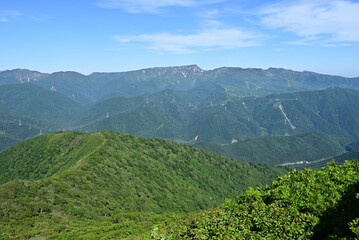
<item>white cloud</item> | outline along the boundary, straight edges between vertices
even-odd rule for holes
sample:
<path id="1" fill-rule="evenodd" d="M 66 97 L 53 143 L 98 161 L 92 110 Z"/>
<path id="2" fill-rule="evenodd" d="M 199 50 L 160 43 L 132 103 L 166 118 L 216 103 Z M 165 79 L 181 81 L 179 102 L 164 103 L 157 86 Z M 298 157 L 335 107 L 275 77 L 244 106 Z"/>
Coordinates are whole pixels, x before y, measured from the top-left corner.
<path id="1" fill-rule="evenodd" d="M 145 44 L 149 48 L 161 52 L 168 52 L 172 53 L 183 54 L 216 49 L 229 49 L 254 46 L 258 45 L 257 40 L 258 36 L 253 34 L 235 29 L 207 29 L 194 34 L 190 34 L 186 35 L 166 33 L 150 34 L 145 34 L 134 36 L 115 36 L 115 40 L 116 40 L 122 43 L 130 43 Z"/>
<path id="2" fill-rule="evenodd" d="M 201 21 L 201 26 L 205 28 L 218 28 L 224 24 L 219 20 L 218 19 L 220 14 L 219 13 L 218 9 L 209 9 L 211 10 L 202 11 L 197 14 L 200 17 Z"/>
<path id="3" fill-rule="evenodd" d="M 209 10 L 203 11 L 199 13 L 199 17 L 200 16 L 204 18 L 213 18 L 218 16 L 219 14 L 219 13 L 218 9 L 211 9 Z"/>
<path id="4" fill-rule="evenodd" d="M 297 1 L 286 1 L 265 7 L 260 13 L 262 17 L 262 22 L 269 27 L 277 28 L 281 28 L 287 31 L 292 32 L 304 38 L 320 36 L 321 37 L 326 37 L 328 41 L 335 42 L 355 42 L 359 41 L 359 3 L 356 3 L 345 0 L 301 0 Z"/>
<path id="5" fill-rule="evenodd" d="M 0 22 L 8 22 L 14 20 L 19 20 L 21 15 L 23 15 L 20 12 L 11 10 L 2 10 L 4 11 L 0 11 Z"/>
<path id="6" fill-rule="evenodd" d="M 127 11 L 134 13 L 140 13 L 144 12 L 157 13 L 162 8 L 175 6 L 182 7 L 194 7 L 200 5 L 205 5 L 217 3 L 224 0 L 99 0 L 98 6 L 105 8 L 117 8 L 124 9 Z"/>

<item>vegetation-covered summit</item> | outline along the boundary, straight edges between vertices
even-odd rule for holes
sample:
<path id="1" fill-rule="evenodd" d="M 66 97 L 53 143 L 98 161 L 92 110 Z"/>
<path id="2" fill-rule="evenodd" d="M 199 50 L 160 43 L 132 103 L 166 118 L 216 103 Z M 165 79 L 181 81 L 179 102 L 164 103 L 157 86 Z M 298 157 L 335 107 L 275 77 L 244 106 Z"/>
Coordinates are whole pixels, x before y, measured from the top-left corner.
<path id="1" fill-rule="evenodd" d="M 82 236 L 79 232 L 86 228 L 89 232 L 103 223 L 114 228 L 109 233 L 119 234 L 125 229 L 115 230 L 118 223 L 129 220 L 124 215 L 130 212 L 165 213 L 182 213 L 215 207 L 227 197 L 233 197 L 244 191 L 249 186 L 258 186 L 268 184 L 276 177 L 285 173 L 287 169 L 249 163 L 243 163 L 185 145 L 158 139 L 144 139 L 130 135 L 104 131 L 95 133 L 68 132 L 52 133 L 34 138 L 15 145 L 0 154 L 1 182 L 5 184 L 0 186 L 0 208 L 5 210 L 0 215 L 2 237 L 65 236 Z M 105 228 L 96 229 L 102 232 Z"/>

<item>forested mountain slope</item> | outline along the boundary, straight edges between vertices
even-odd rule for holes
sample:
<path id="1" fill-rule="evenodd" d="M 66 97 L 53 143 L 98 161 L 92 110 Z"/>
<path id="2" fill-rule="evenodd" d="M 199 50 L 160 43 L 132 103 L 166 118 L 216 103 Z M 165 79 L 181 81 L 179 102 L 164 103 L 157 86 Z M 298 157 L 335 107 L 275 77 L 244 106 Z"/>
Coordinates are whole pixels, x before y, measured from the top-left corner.
<path id="1" fill-rule="evenodd" d="M 56 92 L 43 89 L 29 83 L 0 86 L 2 101 L 0 108 L 5 111 L 28 116 L 32 118 L 51 119 L 60 125 L 57 129 L 87 131 L 92 132 L 106 130 L 128 133 L 148 138 L 155 137 L 191 144 L 203 142 L 225 145 L 238 141 L 265 136 L 290 136 L 313 132 L 320 132 L 333 136 L 340 141 L 341 146 L 345 146 L 359 139 L 359 124 L 357 120 L 359 116 L 359 92 L 355 90 L 338 88 L 330 88 L 321 90 L 269 95 L 265 97 L 255 97 L 233 98 L 229 95 L 228 90 L 217 84 L 210 84 L 185 91 L 166 90 L 149 95 L 145 95 L 128 98 L 122 97 L 114 97 L 95 104 L 87 111 L 80 105 Z M 15 142 L 4 136 L 4 149 Z M 319 144 L 329 146 L 324 137 Z M 25 132 L 19 139 L 27 139 Z M 7 132 L 5 124 L 1 130 Z M 339 149 L 334 146 L 333 153 Z"/>
<path id="2" fill-rule="evenodd" d="M 337 137 L 343 147 L 359 138 L 359 124 L 356 120 L 359 116 L 359 92 L 355 90 L 335 88 L 286 94 L 275 94 L 264 97 L 247 97 L 235 100 L 231 100 L 224 88 L 218 85 L 216 90 L 197 100 L 186 97 L 195 91 L 180 92 L 169 90 L 147 96 L 128 98 L 113 98 L 98 104 L 94 108 L 89 110 L 85 119 L 94 120 L 86 125 L 86 120 L 82 123 L 80 129 L 90 131 L 109 130 L 134 134 L 146 137 L 157 137 L 175 140 L 181 139 L 190 143 L 194 141 L 195 136 L 199 136 L 197 141 L 221 144 L 228 144 L 233 140 L 242 141 L 248 138 L 264 136 L 277 136 L 294 135 L 318 131 Z M 100 111 L 100 115 L 95 113 Z M 98 111 L 94 109 L 103 109 Z"/>
<path id="3" fill-rule="evenodd" d="M 84 111 L 84 107 L 68 98 L 54 91 L 47 90 L 30 83 L 24 83 L 22 84 L 11 84 L 0 86 L 0 110 L 6 112 L 17 115 L 25 115 L 32 118 L 45 119 L 64 125 L 69 125 L 69 123 L 78 119 Z"/>
<path id="4" fill-rule="evenodd" d="M 237 195 L 249 186 L 258 186 L 268 184 L 276 177 L 285 173 L 287 169 L 249 163 L 243 163 L 185 145 L 158 139 L 143 139 L 135 136 L 104 131 L 95 133 L 68 132 L 52 133 L 28 140 L 15 145 L 0 154 L 0 173 L 1 178 L 0 195 L 0 207 L 5 210 L 0 214 L 3 237 L 8 237 L 63 236 L 71 237 L 87 235 L 83 232 L 88 230 L 88 238 L 93 230 L 103 231 L 107 229 L 105 234 L 124 234 L 120 227 L 122 222 L 140 227 L 144 222 L 134 223 L 126 214 L 141 212 L 154 216 L 158 213 L 184 213 L 217 206 L 224 198 Z M 106 226 L 112 226 L 109 230 Z"/>
<path id="5" fill-rule="evenodd" d="M 328 158 L 340 155 L 346 151 L 334 137 L 318 132 L 314 132 L 312 133 L 290 136 L 269 136 L 250 139 L 240 142 L 222 146 L 214 144 L 203 143 L 199 143 L 193 146 L 206 150 L 218 153 L 225 156 L 242 161 L 246 161 L 271 164 L 282 164 L 292 162 L 310 161 L 319 159 Z"/>

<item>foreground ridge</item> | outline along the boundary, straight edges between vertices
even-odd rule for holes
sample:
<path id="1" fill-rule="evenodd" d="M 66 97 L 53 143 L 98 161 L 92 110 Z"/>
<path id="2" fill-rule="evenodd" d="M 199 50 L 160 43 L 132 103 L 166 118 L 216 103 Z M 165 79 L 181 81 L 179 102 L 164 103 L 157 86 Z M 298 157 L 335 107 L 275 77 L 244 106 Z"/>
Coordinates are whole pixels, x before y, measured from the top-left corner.
<path id="1" fill-rule="evenodd" d="M 262 186 L 268 184 L 275 178 L 288 172 L 287 168 L 250 163 L 243 163 L 186 145 L 159 139 L 144 139 L 136 136 L 106 131 L 94 133 L 72 132 L 60 132 L 47 134 L 19 143 L 0 154 L 0 210 L 0 238 L 17 238 L 21 239 L 34 237 L 60 239 L 91 239 L 106 238 L 121 239 L 125 238 L 134 239 L 137 234 L 148 239 L 152 226 L 172 215 L 184 214 L 216 207 L 227 197 L 235 197 L 250 186 Z"/>

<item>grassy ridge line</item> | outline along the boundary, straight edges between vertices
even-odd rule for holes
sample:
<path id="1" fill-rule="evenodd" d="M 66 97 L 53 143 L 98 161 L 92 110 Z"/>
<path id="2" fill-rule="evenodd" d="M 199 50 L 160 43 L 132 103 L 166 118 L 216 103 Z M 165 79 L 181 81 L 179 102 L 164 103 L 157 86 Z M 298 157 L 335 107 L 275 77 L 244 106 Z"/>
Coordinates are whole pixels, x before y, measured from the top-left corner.
<path id="1" fill-rule="evenodd" d="M 101 140 L 102 138 L 102 143 L 96 147 L 93 151 L 89 153 L 77 161 L 75 165 L 74 164 L 74 168 L 78 168 L 82 161 L 98 150 L 105 144 L 106 144 L 106 139 L 101 132 L 98 132 L 93 134 L 100 136 Z"/>
<path id="2" fill-rule="evenodd" d="M 87 155 L 101 143 L 101 139 L 96 139 L 95 134 L 86 134 L 79 132 L 72 132 L 68 133 L 60 132 L 43 135 L 17 144 L 12 148 L 8 149 L 1 154 L 0 163 L 0 184 L 16 179 L 41 179 L 49 177 L 57 173 L 65 170 L 71 167 L 80 159 Z"/>

